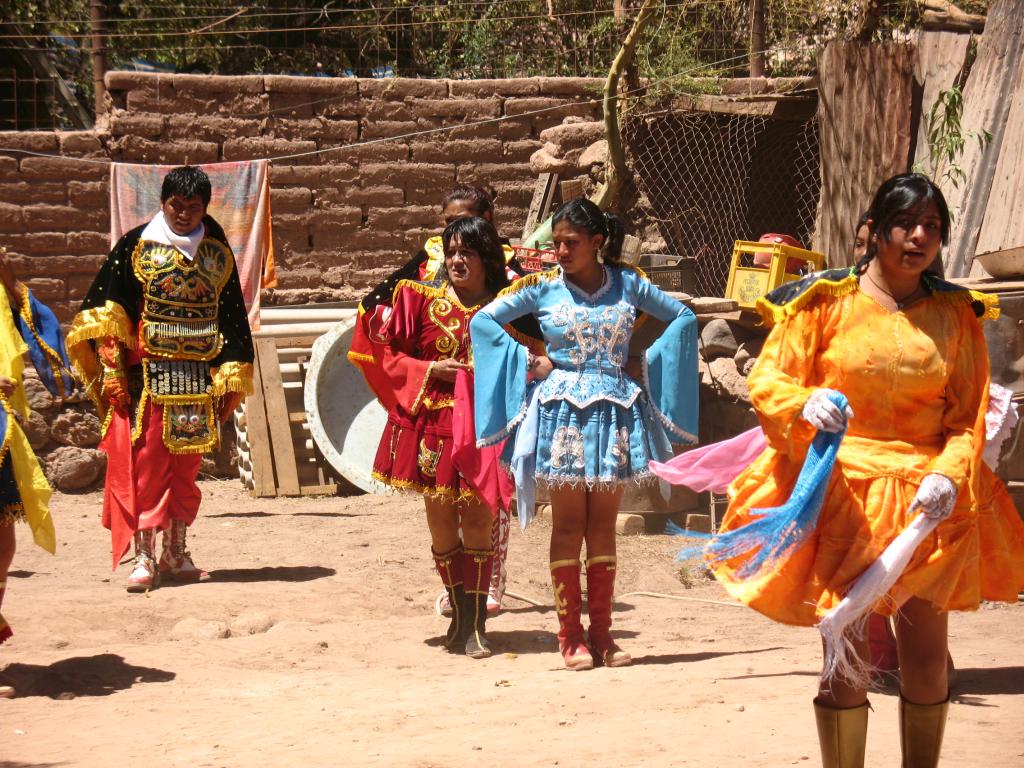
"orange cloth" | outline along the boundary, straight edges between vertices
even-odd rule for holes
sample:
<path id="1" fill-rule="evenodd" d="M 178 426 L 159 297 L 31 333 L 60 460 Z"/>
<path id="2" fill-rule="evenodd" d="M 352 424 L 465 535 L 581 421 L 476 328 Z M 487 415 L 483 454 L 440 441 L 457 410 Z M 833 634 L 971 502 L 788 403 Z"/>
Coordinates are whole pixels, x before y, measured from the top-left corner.
<path id="1" fill-rule="evenodd" d="M 855 276 L 824 287 L 798 311 L 781 315 L 748 379 L 753 402 L 770 446 L 730 485 L 730 504 L 722 526 L 725 531 L 750 521 L 750 509 L 779 506 L 789 497 L 814 430 L 801 416 L 802 406 L 815 387 L 831 388 L 846 394 L 855 415 L 842 444 L 817 527 L 811 538 L 774 572 L 748 582 L 734 580 L 732 563 L 717 568 L 716 576 L 734 596 L 773 619 L 789 624 L 812 625 L 841 600 L 852 584 L 914 518 L 907 510 L 925 473 L 938 472 L 954 480 L 960 491 L 955 509 L 918 550 L 878 612 L 891 614 L 911 595 L 929 601 L 940 610 L 977 609 L 980 599 L 1014 601 L 1024 585 L 1024 526 L 1006 490 L 980 457 L 984 443 L 989 367 L 984 335 L 964 291 L 960 296 L 935 294 L 900 312 L 890 313 L 860 290 Z"/>

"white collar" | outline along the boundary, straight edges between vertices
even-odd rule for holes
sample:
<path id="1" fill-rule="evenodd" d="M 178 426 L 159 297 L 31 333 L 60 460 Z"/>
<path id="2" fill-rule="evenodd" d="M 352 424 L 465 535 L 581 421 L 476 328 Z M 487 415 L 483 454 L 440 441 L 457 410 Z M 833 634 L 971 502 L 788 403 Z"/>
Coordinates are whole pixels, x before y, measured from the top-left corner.
<path id="1" fill-rule="evenodd" d="M 166 222 L 163 212 L 161 210 L 147 225 L 141 235 L 142 239 L 170 246 L 178 250 L 190 261 L 194 258 L 200 244 L 205 234 L 205 226 L 202 222 L 197 228 L 187 235 L 183 236 L 175 233 Z"/>

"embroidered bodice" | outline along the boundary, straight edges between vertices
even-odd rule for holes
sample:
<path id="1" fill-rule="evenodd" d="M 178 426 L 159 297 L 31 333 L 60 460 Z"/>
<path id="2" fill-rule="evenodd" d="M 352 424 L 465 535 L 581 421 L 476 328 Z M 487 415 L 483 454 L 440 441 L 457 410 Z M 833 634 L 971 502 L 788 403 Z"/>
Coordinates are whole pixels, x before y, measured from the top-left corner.
<path id="1" fill-rule="evenodd" d="M 680 303 L 653 288 L 651 283 L 631 269 L 605 267 L 602 287 L 590 295 L 563 277 L 560 267 L 523 280 L 484 309 L 501 325 L 530 312 L 540 324 L 549 357 L 556 368 L 541 384 L 540 399 L 544 402 L 562 399 L 582 409 L 599 400 L 608 400 L 626 407 L 630 407 L 643 390 L 624 371 L 638 310 L 644 311 L 661 320 L 668 321 L 687 311 Z"/>

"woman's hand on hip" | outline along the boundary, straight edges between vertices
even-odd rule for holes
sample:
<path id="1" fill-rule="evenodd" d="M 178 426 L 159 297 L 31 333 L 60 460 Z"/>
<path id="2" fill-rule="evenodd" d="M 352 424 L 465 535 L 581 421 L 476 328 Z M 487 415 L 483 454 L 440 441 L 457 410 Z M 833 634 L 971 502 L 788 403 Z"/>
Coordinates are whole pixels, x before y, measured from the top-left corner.
<path id="1" fill-rule="evenodd" d="M 554 369 L 554 365 L 548 356 L 544 355 L 534 355 L 531 353 L 528 357 L 528 361 L 527 372 L 536 380 L 543 380 L 547 378 Z"/>

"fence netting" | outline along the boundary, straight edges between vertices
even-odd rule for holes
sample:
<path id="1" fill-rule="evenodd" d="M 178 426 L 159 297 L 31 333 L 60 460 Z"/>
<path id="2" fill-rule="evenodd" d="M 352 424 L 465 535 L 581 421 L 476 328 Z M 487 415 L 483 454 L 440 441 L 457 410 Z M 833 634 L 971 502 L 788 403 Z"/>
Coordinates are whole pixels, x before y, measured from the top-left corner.
<path id="1" fill-rule="evenodd" d="M 644 218 L 656 225 L 666 254 L 693 259 L 696 295 L 723 296 L 735 240 L 755 240 L 768 232 L 791 234 L 808 248 L 813 234 L 820 187 L 817 119 L 779 120 L 764 116 L 725 114 L 667 109 L 631 115 L 622 128 L 628 163 L 639 192 Z"/>

